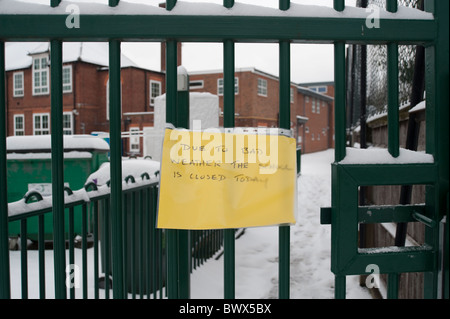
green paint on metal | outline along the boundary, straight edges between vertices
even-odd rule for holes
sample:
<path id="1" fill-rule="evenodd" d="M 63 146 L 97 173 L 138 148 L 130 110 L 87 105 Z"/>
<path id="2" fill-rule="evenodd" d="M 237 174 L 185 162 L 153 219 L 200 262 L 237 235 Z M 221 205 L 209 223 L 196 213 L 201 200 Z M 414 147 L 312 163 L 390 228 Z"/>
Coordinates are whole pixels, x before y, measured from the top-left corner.
<path id="1" fill-rule="evenodd" d="M 398 157 L 399 155 L 399 95 L 398 54 L 398 45 L 394 43 L 389 43 L 387 48 L 388 60 L 388 149 L 390 154 L 394 157 Z"/>
<path id="2" fill-rule="evenodd" d="M 174 8 L 177 2 L 177 0 L 166 0 L 166 10 L 170 11 L 171 10 Z"/>
<path id="3" fill-rule="evenodd" d="M 51 4 L 50 2 L 51 7 L 58 7 L 61 2 L 61 0 L 51 0 Z"/>
<path id="4" fill-rule="evenodd" d="M 109 1 L 108 4 L 110 7 L 114 7 L 118 5 L 120 0 L 107 0 Z"/>
<path id="5" fill-rule="evenodd" d="M 224 0 L 223 3 L 224 7 L 228 8 L 232 8 L 234 5 L 234 0 Z"/>
<path id="6" fill-rule="evenodd" d="M 335 161 L 338 162 L 342 160 L 346 155 L 346 90 L 345 51 L 345 43 L 339 42 L 334 44 L 334 54 L 335 98 Z"/>
<path id="7" fill-rule="evenodd" d="M 113 295 L 115 299 L 120 299 L 125 297 L 125 291 L 123 287 L 123 245 L 122 220 L 122 164 L 121 131 L 121 70 L 120 66 L 121 46 L 120 42 L 112 39 L 109 43 L 109 81 L 110 121 L 110 161 L 111 191 L 110 206 L 111 210 L 112 256 L 113 264 L 112 271 L 114 280 L 113 289 Z"/>
<path id="8" fill-rule="evenodd" d="M 233 128 L 235 124 L 235 46 L 234 41 L 230 40 L 226 40 L 223 44 L 224 68 L 224 128 Z M 224 241 L 224 299 L 235 299 L 235 229 L 227 229 L 223 231 Z"/>
<path id="9" fill-rule="evenodd" d="M 286 129 L 290 129 L 291 118 L 290 107 L 290 43 L 286 41 L 281 41 L 279 44 L 279 71 L 280 75 L 279 88 L 279 127 Z M 290 226 L 280 226 L 279 229 L 279 299 L 289 299 L 290 295 Z"/>
<path id="10" fill-rule="evenodd" d="M 0 28 L 0 38 L 10 41 L 14 40 L 31 41 L 46 41 L 50 38 L 62 38 L 68 41 L 109 41 L 109 39 L 129 39 L 155 41 L 161 41 L 173 39 L 184 42 L 222 42 L 228 39 L 232 39 L 237 42 L 253 42 L 278 43 L 281 39 L 295 43 L 316 42 L 332 44 L 336 42 L 376 44 L 385 44 L 389 42 L 395 42 L 399 44 L 428 44 L 434 40 L 438 26 L 434 20 L 386 19 L 380 19 L 381 28 L 365 29 L 363 35 L 360 27 L 365 25 L 366 20 L 361 18 L 322 18 L 270 16 L 272 17 L 226 15 L 222 16 L 168 15 L 107 15 L 85 14 L 82 18 L 82 28 L 68 29 L 65 25 L 66 15 L 49 14 L 35 15 L 18 15 L 2 15 L 2 28 Z M 27 20 L 26 24 L 20 23 Z"/>
<path id="11" fill-rule="evenodd" d="M 289 9 L 290 7 L 290 0 L 279 0 L 279 9 L 284 11 Z"/>
<path id="12" fill-rule="evenodd" d="M 55 297 L 58 299 L 66 299 L 66 288 L 65 283 L 66 275 L 65 270 L 66 264 L 65 259 L 64 214 L 64 162 L 63 153 L 64 149 L 63 144 L 63 112 L 62 89 L 62 41 L 52 40 L 51 45 L 51 118 L 52 176 L 52 193 L 53 215 L 54 247 L 54 263 L 55 285 Z"/>
<path id="13" fill-rule="evenodd" d="M 10 299 L 10 281 L 9 250 L 8 227 L 8 216 L 7 183 L 7 174 L 6 167 L 7 163 L 6 140 L 6 86 L 5 59 L 5 46 L 3 41 L 0 41 L 0 185 L 3 185 L 0 189 L 0 299 Z"/>

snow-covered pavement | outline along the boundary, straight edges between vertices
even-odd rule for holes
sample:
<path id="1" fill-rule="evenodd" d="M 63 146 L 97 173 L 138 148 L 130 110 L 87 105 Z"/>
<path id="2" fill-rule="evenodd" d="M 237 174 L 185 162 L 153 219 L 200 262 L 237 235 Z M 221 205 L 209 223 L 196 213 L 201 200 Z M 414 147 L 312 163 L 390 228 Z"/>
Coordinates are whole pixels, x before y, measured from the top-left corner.
<path id="1" fill-rule="evenodd" d="M 291 298 L 306 299 L 328 299 L 334 297 L 334 276 L 330 270 L 331 234 L 331 225 L 320 225 L 320 207 L 329 207 L 331 203 L 331 164 L 334 159 L 334 149 L 321 152 L 303 155 L 301 164 L 302 168 L 302 173 L 298 179 L 298 201 L 297 224 L 291 227 Z M 264 227 L 262 228 L 248 228 L 243 236 L 236 240 L 236 297 L 253 299 L 266 298 L 278 298 L 278 227 Z M 193 273 L 191 280 L 192 298 L 223 298 L 223 257 L 218 260 L 212 259 Z M 369 291 L 359 286 L 359 276 L 347 277 L 347 298 L 367 299 L 371 298 Z"/>

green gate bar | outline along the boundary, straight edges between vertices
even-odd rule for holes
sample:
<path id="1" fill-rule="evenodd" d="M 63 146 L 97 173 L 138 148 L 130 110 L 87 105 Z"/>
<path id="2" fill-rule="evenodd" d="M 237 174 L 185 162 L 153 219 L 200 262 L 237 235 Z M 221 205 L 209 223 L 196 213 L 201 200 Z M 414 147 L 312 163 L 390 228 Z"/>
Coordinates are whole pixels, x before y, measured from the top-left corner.
<path id="1" fill-rule="evenodd" d="M 66 276 L 65 269 L 66 265 L 65 254 L 64 206 L 64 164 L 63 127 L 63 111 L 62 88 L 62 42 L 57 40 L 52 40 L 50 44 L 51 75 L 51 138 L 52 188 L 53 218 L 54 250 L 55 297 L 58 299 L 66 299 L 66 287 L 65 282 Z"/>
<path id="2" fill-rule="evenodd" d="M 7 168 L 6 133 L 6 83 L 5 60 L 5 45 L 3 41 L 0 41 L 0 185 L 2 185 L 0 189 L 0 299 L 10 299 L 10 276 L 9 255 L 8 222 L 8 211 L 7 188 Z"/>
<path id="3" fill-rule="evenodd" d="M 171 40 L 166 42 L 166 122 L 176 125 L 177 89 L 177 41 Z M 167 256 L 167 291 L 169 299 L 178 299 L 179 297 L 179 256 L 179 240 L 178 238 L 179 230 L 166 230 Z M 166 0 L 166 9 L 168 10 L 173 8 L 174 3 Z"/>
<path id="4" fill-rule="evenodd" d="M 223 44 L 224 94 L 223 98 L 224 98 L 223 114 L 224 118 L 224 128 L 235 128 L 235 43 L 231 40 L 225 40 Z M 224 299 L 235 299 L 235 229 L 225 229 L 223 233 L 224 239 Z M 229 0 L 228 3 L 224 3 L 230 8 L 232 4 Z"/>
<path id="5" fill-rule="evenodd" d="M 112 39 L 109 43 L 109 97 L 110 107 L 109 111 L 110 121 L 110 168 L 111 184 L 110 182 L 111 192 L 110 204 L 112 243 L 112 252 L 113 294 L 114 299 L 120 299 L 125 298 L 123 266 L 124 261 L 123 256 L 123 250 L 122 213 L 122 155 L 121 132 L 121 66 L 120 57 L 121 53 L 120 42 Z"/>
<path id="6" fill-rule="evenodd" d="M 335 81 L 334 79 L 335 87 L 335 157 L 334 161 L 335 163 L 343 160 L 346 155 L 346 87 L 345 46 L 345 42 L 335 42 L 334 47 L 334 73 Z M 346 277 L 341 275 L 335 275 L 335 299 L 345 299 L 346 291 Z M 343 11 L 345 8 L 345 4 L 344 0 L 334 0 L 334 9 L 337 11 Z M 332 229 L 332 242 L 334 237 L 334 236 L 339 230 Z M 336 194 L 333 187 L 332 192 L 332 201 L 333 203 L 333 198 Z M 337 212 L 333 212 L 332 216 L 335 216 Z"/>
<path id="7" fill-rule="evenodd" d="M 279 127 L 288 130 L 291 130 L 290 119 L 290 43 L 287 41 L 281 41 L 279 44 L 279 75 L 280 79 L 279 84 Z M 290 295 L 290 226 L 279 226 L 279 297 L 281 299 L 289 299 Z M 284 5 L 282 7 L 283 1 L 280 1 L 280 7 L 284 8 L 289 5 L 289 1 L 284 1 Z"/>
<path id="8" fill-rule="evenodd" d="M 388 149 L 390 154 L 394 157 L 399 157 L 399 83 L 398 50 L 398 43 L 388 43 L 387 48 L 387 76 L 388 82 L 387 86 L 388 90 Z M 386 7 L 388 11 L 393 13 L 397 12 L 397 0 L 387 0 Z"/>

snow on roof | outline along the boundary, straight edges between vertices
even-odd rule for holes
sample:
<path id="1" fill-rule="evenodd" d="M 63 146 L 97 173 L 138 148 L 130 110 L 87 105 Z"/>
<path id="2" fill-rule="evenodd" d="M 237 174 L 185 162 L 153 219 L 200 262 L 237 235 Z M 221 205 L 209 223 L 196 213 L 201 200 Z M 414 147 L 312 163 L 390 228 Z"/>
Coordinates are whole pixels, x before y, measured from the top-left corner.
<path id="1" fill-rule="evenodd" d="M 51 135 L 41 135 L 39 136 L 13 136 L 7 137 L 7 152 L 24 152 L 34 150 L 51 150 Z M 64 150 L 92 150 L 109 151 L 109 144 L 101 138 L 89 135 L 64 135 Z"/>
<path id="2" fill-rule="evenodd" d="M 377 148 L 362 149 L 356 148 L 346 148 L 346 156 L 343 160 L 338 163 L 343 164 L 395 164 L 428 163 L 434 163 L 434 158 L 432 155 L 421 152 L 412 151 L 400 148 L 400 152 L 399 157 L 395 158 L 389 153 L 387 149 Z"/>
<path id="3" fill-rule="evenodd" d="M 94 14 L 115 15 L 119 14 L 128 15 L 197 15 L 220 16 L 280 16 L 293 17 L 354 18 L 362 18 L 366 19 L 368 14 L 365 8 L 358 8 L 347 6 L 344 11 L 339 12 L 330 7 L 314 5 L 303 5 L 292 3 L 289 9 L 285 11 L 266 7 L 240 3 L 236 3 L 233 7 L 229 9 L 220 4 L 206 3 L 194 3 L 178 1 L 175 7 L 170 11 L 142 1 L 142 3 L 133 3 L 123 0 L 115 7 L 110 7 L 104 2 L 91 3 L 81 2 L 63 1 L 57 8 L 52 8 L 48 5 L 32 3 L 26 3 L 15 0 L 2 0 L 0 3 L 0 14 L 60 14 L 67 15 L 71 10 L 66 11 L 67 6 L 74 4 L 78 6 L 82 14 Z M 380 19 L 433 19 L 433 15 L 416 9 L 401 6 L 396 13 L 390 13 L 381 8 L 380 13 Z"/>
<path id="4" fill-rule="evenodd" d="M 104 42 L 63 42 L 63 63 L 81 61 L 107 67 L 109 63 L 109 56 L 108 43 Z M 7 71 L 16 70 L 30 67 L 32 63 L 32 55 L 49 52 L 50 47 L 48 42 L 11 42 L 6 44 L 5 62 Z M 137 64 L 123 53 L 121 54 L 121 68 L 132 67 L 147 69 L 145 67 Z"/>

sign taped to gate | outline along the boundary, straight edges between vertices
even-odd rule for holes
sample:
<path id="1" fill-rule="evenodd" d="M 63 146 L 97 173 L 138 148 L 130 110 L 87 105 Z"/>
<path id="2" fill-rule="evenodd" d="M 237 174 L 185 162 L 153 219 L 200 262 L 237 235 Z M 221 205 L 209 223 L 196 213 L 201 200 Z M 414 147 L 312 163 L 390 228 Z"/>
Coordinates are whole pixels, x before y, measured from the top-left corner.
<path id="1" fill-rule="evenodd" d="M 248 128 L 235 129 L 195 131 L 172 129 L 166 129 L 163 144 L 157 227 L 169 229 L 218 229 L 252 227 L 288 224 L 295 224 L 297 172 L 296 171 L 296 140 L 280 133 L 281 129 L 254 129 L 250 134 Z"/>

